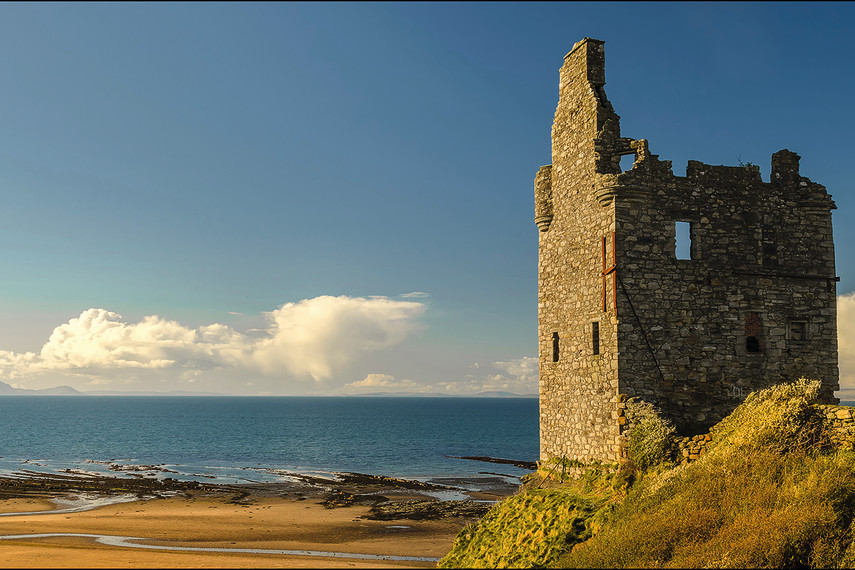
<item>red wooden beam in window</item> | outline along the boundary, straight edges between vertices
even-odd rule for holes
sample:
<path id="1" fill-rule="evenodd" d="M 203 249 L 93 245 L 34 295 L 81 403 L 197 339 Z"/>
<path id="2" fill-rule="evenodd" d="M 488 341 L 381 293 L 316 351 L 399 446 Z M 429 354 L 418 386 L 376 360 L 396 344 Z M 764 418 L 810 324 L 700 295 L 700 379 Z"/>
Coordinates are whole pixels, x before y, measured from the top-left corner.
<path id="1" fill-rule="evenodd" d="M 608 310 L 607 303 L 607 276 L 612 274 L 613 309 L 617 315 L 616 290 L 616 264 L 615 241 L 615 232 L 612 232 L 612 262 L 610 266 L 606 266 L 606 259 L 607 237 L 602 237 L 602 304 L 604 312 Z"/>

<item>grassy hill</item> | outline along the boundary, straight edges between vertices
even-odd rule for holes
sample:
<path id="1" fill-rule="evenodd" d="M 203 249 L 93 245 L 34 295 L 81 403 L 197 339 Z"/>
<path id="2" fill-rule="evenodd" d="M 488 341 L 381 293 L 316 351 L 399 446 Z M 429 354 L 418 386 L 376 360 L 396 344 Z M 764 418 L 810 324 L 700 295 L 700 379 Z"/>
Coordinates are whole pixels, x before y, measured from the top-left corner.
<path id="1" fill-rule="evenodd" d="M 620 465 L 584 465 L 575 476 L 562 476 L 555 466 L 543 466 L 518 494 L 498 504 L 478 522 L 463 529 L 439 567 L 674 568 L 729 567 L 733 568 L 848 567 L 855 565 L 855 452 L 832 445 L 831 429 L 823 409 L 815 403 L 819 382 L 802 380 L 751 394 L 742 405 L 710 431 L 713 436 L 706 454 L 692 463 L 675 463 L 672 428 L 661 420 L 629 433 L 629 459 Z"/>

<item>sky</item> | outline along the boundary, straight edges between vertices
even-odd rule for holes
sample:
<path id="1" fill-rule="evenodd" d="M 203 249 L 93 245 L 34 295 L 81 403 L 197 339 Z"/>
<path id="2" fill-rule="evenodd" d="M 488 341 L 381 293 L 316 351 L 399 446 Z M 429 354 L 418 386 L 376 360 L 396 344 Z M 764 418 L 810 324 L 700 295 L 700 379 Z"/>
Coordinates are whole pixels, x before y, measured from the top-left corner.
<path id="1" fill-rule="evenodd" d="M 586 36 L 606 41 L 606 93 L 621 118 L 622 136 L 648 139 L 651 150 L 683 176 L 688 159 L 714 164 L 756 163 L 767 181 L 772 153 L 785 147 L 801 155 L 801 174 L 826 186 L 838 206 L 833 216 L 839 284 L 841 396 L 855 395 L 855 254 L 855 196 L 851 190 L 855 35 L 855 3 L 616 3 L 210 3 L 0 3 L 0 249 L 4 278 L 0 287 L 0 381 L 28 390 L 67 385 L 82 391 L 178 391 L 248 395 L 322 395 L 399 392 L 463 395 L 490 390 L 537 393 L 537 229 L 533 221 L 533 179 L 538 167 L 550 163 L 550 131 L 558 94 L 558 71 L 573 44 Z"/>

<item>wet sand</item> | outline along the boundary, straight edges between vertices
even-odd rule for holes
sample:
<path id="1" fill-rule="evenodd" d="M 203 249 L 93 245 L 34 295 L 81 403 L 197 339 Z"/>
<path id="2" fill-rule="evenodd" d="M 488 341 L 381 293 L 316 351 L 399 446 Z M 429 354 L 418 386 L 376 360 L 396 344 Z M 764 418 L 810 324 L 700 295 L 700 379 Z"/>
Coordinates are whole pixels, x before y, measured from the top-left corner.
<path id="1" fill-rule="evenodd" d="M 136 567 L 171 568 L 254 568 L 277 567 L 304 568 L 431 568 L 448 552 L 459 529 L 483 515 L 485 505 L 471 502 L 439 502 L 425 495 L 425 491 L 382 478 L 375 481 L 360 479 L 332 486 L 314 481 L 298 485 L 218 486 L 166 488 L 151 492 L 136 491 L 142 496 L 155 497 L 138 500 L 128 493 L 127 480 L 102 485 L 88 497 L 113 497 L 127 501 L 77 512 L 53 512 L 65 506 L 54 501 L 76 493 L 71 487 L 44 491 L 44 481 L 17 481 L 15 494 L 0 480 L 1 513 L 20 513 L 0 516 L 0 568 L 99 568 Z M 22 537 L 33 534 L 77 534 L 140 538 L 125 543 L 175 550 L 156 550 L 101 543 L 93 536 Z M 337 555 L 311 556 L 277 553 L 238 552 L 234 549 L 318 551 Z M 417 557 L 425 560 L 370 558 L 374 556 Z M 220 551 L 179 550 L 183 548 L 224 549 Z"/>

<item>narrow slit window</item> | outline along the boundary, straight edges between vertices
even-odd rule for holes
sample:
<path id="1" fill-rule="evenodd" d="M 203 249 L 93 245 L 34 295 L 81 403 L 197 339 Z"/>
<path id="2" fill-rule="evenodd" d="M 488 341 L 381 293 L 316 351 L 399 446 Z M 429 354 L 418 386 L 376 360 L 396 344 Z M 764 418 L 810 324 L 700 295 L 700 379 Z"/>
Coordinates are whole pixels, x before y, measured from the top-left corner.
<path id="1" fill-rule="evenodd" d="M 679 221 L 675 221 L 675 236 L 676 240 L 675 255 L 677 259 L 688 260 L 692 259 L 691 222 Z"/>
<path id="2" fill-rule="evenodd" d="M 778 267 L 777 246 L 777 229 L 772 227 L 765 226 L 761 228 L 761 265 L 768 267 Z"/>
<path id="3" fill-rule="evenodd" d="M 556 332 L 552 332 L 552 362 L 559 362 L 559 334 Z"/>
<path id="4" fill-rule="evenodd" d="M 745 317 L 745 347 L 746 353 L 762 353 L 762 322 L 759 313 L 755 312 L 749 312 Z"/>
<path id="5" fill-rule="evenodd" d="M 803 321 L 794 321 L 789 323 L 789 334 L 790 340 L 797 341 L 807 341 L 807 323 Z"/>
<path id="6" fill-rule="evenodd" d="M 594 355 L 599 355 L 600 353 L 599 323 L 600 322 L 592 322 L 592 349 Z"/>

